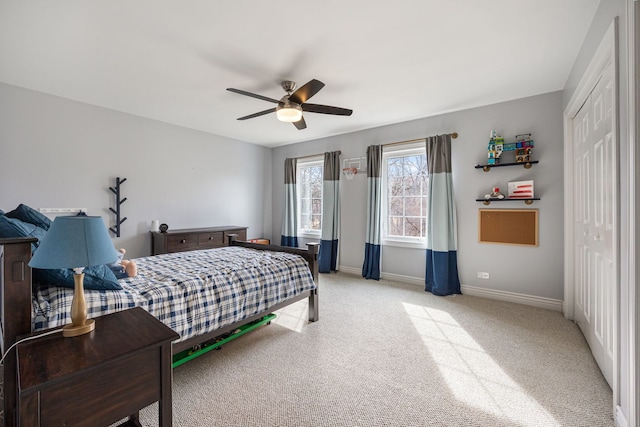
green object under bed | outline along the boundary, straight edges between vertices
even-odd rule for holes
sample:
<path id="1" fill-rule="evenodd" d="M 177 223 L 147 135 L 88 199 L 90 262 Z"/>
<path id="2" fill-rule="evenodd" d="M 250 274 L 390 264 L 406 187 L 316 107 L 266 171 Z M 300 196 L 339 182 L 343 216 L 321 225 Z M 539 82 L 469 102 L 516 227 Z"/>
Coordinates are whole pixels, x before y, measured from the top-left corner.
<path id="1" fill-rule="evenodd" d="M 173 360 L 172 367 L 175 368 L 189 361 L 221 346 L 263 325 L 270 323 L 277 316 L 272 313 L 257 320 L 241 326 L 236 329 L 231 333 L 223 335 L 219 337 L 203 343 L 196 349 L 194 348 L 185 350 L 173 356 Z"/>

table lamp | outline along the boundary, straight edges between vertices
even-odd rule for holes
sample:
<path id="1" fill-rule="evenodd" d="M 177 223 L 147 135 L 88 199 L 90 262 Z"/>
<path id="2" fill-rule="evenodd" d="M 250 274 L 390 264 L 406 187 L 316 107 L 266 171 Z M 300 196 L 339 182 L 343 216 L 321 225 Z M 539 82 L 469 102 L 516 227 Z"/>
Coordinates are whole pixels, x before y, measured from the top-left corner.
<path id="1" fill-rule="evenodd" d="M 95 216 L 60 216 L 55 218 L 29 263 L 31 267 L 43 269 L 51 269 L 72 268 L 74 272 L 74 295 L 72 300 L 71 313 L 72 323 L 63 326 L 63 336 L 70 337 L 81 335 L 90 332 L 95 329 L 95 323 L 93 319 L 87 319 L 87 311 L 83 285 L 84 276 L 83 269 L 87 267 L 112 263 L 118 260 L 118 256 L 102 218 Z"/>

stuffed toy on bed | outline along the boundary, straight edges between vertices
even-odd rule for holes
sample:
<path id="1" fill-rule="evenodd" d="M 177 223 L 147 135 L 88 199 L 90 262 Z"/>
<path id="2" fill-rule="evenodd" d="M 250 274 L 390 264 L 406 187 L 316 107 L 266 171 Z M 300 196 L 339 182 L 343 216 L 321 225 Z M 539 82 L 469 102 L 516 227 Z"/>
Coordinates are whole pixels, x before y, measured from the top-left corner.
<path id="1" fill-rule="evenodd" d="M 130 277 L 135 277 L 137 274 L 137 266 L 134 260 L 125 260 L 124 257 L 126 251 L 123 247 L 117 251 L 118 253 L 118 261 L 108 265 L 114 273 L 117 279 L 125 278 Z"/>

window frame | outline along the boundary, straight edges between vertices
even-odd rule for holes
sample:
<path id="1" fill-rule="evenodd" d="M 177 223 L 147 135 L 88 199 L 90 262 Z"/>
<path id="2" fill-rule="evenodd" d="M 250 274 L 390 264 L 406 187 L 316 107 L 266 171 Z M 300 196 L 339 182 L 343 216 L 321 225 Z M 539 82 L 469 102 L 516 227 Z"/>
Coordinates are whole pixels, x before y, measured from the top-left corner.
<path id="1" fill-rule="evenodd" d="M 297 233 L 299 237 L 320 238 L 322 233 L 322 218 L 323 202 L 324 158 L 323 156 L 315 156 L 302 160 L 298 160 L 296 167 L 297 199 L 297 207 L 296 211 L 298 228 Z M 302 189 L 301 170 L 305 167 L 315 167 L 320 166 L 322 170 L 322 181 L 320 187 L 321 191 L 320 200 L 321 205 L 320 208 L 320 230 L 302 229 L 302 196 L 303 192 Z"/>
<path id="2" fill-rule="evenodd" d="M 382 163 L 382 208 L 381 216 L 382 220 L 381 229 L 381 241 L 382 245 L 410 248 L 426 249 L 427 245 L 427 237 L 395 236 L 388 235 L 389 212 L 388 195 L 388 159 L 393 158 L 415 155 L 426 155 L 426 140 L 418 142 L 383 148 Z"/>

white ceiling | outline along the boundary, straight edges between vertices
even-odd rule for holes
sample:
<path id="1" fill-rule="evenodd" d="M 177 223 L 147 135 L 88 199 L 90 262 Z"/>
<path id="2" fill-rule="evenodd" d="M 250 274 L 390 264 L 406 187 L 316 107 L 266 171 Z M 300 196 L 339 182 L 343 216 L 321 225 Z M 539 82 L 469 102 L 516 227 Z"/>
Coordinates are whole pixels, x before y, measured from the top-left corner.
<path id="1" fill-rule="evenodd" d="M 0 0 L 0 81 L 83 102 L 265 146 L 275 146 L 325 137 L 562 89 L 600 0 L 324 0 L 320 1 L 242 0 L 140 0 L 79 1 L 57 0 Z M 235 120 L 239 117 L 270 108 L 275 104 L 225 91 L 228 86 L 278 99 L 284 94 L 279 82 L 288 78 L 302 85 L 314 77 L 327 85 L 308 102 L 354 109 L 352 117 L 304 113 L 308 128 L 301 131 L 270 114 L 245 121 Z"/>

